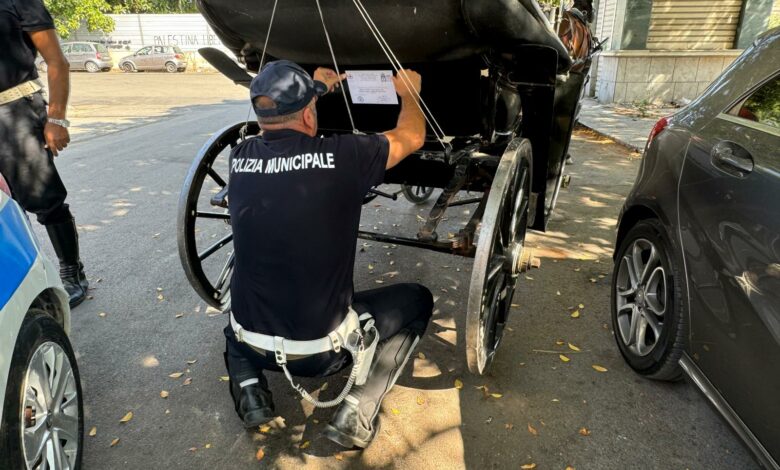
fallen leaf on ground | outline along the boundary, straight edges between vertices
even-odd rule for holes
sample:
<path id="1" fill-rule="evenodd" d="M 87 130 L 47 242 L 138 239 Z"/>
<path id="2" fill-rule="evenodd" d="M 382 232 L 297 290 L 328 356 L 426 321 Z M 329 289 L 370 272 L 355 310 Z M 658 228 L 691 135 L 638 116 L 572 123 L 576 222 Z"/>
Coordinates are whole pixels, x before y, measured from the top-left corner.
<path id="1" fill-rule="evenodd" d="M 529 423 L 528 422 L 527 428 L 528 432 L 533 435 L 536 436 L 538 435 L 538 432 L 535 427 L 534 427 Z"/>
<path id="2" fill-rule="evenodd" d="M 425 354 L 423 352 L 419 352 L 418 354 L 418 358 L 422 360 L 425 360 L 426 358 Z"/>
<path id="3" fill-rule="evenodd" d="M 220 376 L 219 379 L 220 382 L 225 382 L 229 381 L 229 377 L 227 376 Z"/>
<path id="4" fill-rule="evenodd" d="M 266 424 L 259 427 L 259 430 L 260 432 L 265 434 L 270 432 L 271 428 L 270 426 Z"/>
<path id="5" fill-rule="evenodd" d="M 175 316 L 175 318 L 180 318 L 184 316 L 184 314 L 182 313 L 177 313 Z"/>
<path id="6" fill-rule="evenodd" d="M 334 455 L 334 458 L 339 461 L 343 461 L 343 455 L 340 453 L 338 453 Z"/>
<path id="7" fill-rule="evenodd" d="M 580 303 L 579 305 L 578 303 L 578 308 L 583 309 L 585 308 L 584 304 Z"/>
<path id="8" fill-rule="evenodd" d="M 592 365 L 593 369 L 599 372 L 607 372 L 608 370 L 608 369 L 602 366 L 598 365 Z"/>
<path id="9" fill-rule="evenodd" d="M 561 295 L 560 291 L 556 291 L 556 295 L 559 296 Z"/>
<path id="10" fill-rule="evenodd" d="M 512 430 L 514 426 L 512 423 L 506 423 L 505 425 L 505 429 L 510 430 Z"/>
<path id="11" fill-rule="evenodd" d="M 185 379 L 182 385 L 185 386 L 190 385 L 192 383 L 192 379 L 193 378 L 189 377 Z"/>
<path id="12" fill-rule="evenodd" d="M 591 433 L 587 428 L 583 427 L 578 430 L 579 434 L 583 436 L 589 436 Z"/>
<path id="13" fill-rule="evenodd" d="M 301 449 L 305 449 L 309 447 L 310 445 L 310 441 L 306 440 L 308 441 L 303 442 L 299 447 Z"/>
<path id="14" fill-rule="evenodd" d="M 110 447 L 114 447 L 115 446 L 119 443 L 120 439 L 118 438 L 116 438 L 112 440 L 110 444 Z"/>
<path id="15" fill-rule="evenodd" d="M 565 362 L 569 362 L 570 360 L 571 359 L 562 354 L 560 354 L 559 357 L 561 361 Z"/>
<path id="16" fill-rule="evenodd" d="M 130 421 L 133 417 L 133 413 L 134 412 L 130 411 L 125 416 L 120 419 L 120 423 L 126 423 Z"/>
<path id="17" fill-rule="evenodd" d="M 534 463 L 529 463 L 521 466 L 520 468 L 524 470 L 532 470 L 536 468 L 538 466 Z"/>
<path id="18" fill-rule="evenodd" d="M 187 364 L 191 365 L 197 363 L 197 359 L 194 359 L 190 360 L 186 360 Z"/>
<path id="19" fill-rule="evenodd" d="M 169 392 L 165 390 L 162 390 L 160 393 L 160 397 L 163 398 L 168 398 L 169 394 Z"/>
<path id="20" fill-rule="evenodd" d="M 319 424 L 319 420 L 315 418 L 312 419 L 312 420 L 314 424 Z"/>
<path id="21" fill-rule="evenodd" d="M 392 408 L 391 411 L 394 415 L 398 415 L 400 414 L 400 410 L 396 409 L 397 408 Z"/>
<path id="22" fill-rule="evenodd" d="M 496 398 L 500 398 L 504 395 L 500 393 L 490 393 L 491 397 Z"/>
<path id="23" fill-rule="evenodd" d="M 255 455 L 255 457 L 257 461 L 261 461 L 264 458 L 265 454 L 263 449 L 261 448 L 259 449 L 258 449 Z"/>
<path id="24" fill-rule="evenodd" d="M 564 469 L 567 470 L 576 470 L 575 467 L 571 466 L 568 466 Z"/>
<path id="25" fill-rule="evenodd" d="M 191 452 L 195 452 L 197 451 L 197 447 L 192 447 L 187 450 Z"/>
<path id="26" fill-rule="evenodd" d="M 455 388 L 459 390 L 463 388 L 463 382 L 459 379 L 455 379 L 454 384 Z"/>
<path id="27" fill-rule="evenodd" d="M 425 399 L 422 395 L 418 395 L 416 400 L 418 405 L 424 405 L 425 403 Z"/>
<path id="28" fill-rule="evenodd" d="M 375 267 L 371 264 L 368 264 L 368 268 L 369 270 L 373 270 L 374 268 Z"/>
<path id="29" fill-rule="evenodd" d="M 182 372 L 176 372 L 169 374 L 169 377 L 172 378 L 177 379 L 181 377 L 184 373 Z"/>
<path id="30" fill-rule="evenodd" d="M 379 284 L 383 284 L 384 282 L 384 281 L 380 279 L 376 279 L 378 280 L 375 280 L 375 283 Z"/>
<path id="31" fill-rule="evenodd" d="M 568 347 L 573 351 L 574 351 L 578 352 L 582 350 L 580 348 L 576 346 L 571 343 L 568 343 Z"/>
<path id="32" fill-rule="evenodd" d="M 579 318 L 580 314 L 579 310 L 575 310 L 575 311 L 571 313 L 571 318 Z"/>
<path id="33" fill-rule="evenodd" d="M 557 340 L 556 342 L 556 346 L 557 345 L 561 346 L 565 344 L 565 342 L 561 340 Z"/>
<path id="34" fill-rule="evenodd" d="M 107 314 L 105 312 L 101 312 L 97 315 L 100 317 L 106 317 Z"/>
<path id="35" fill-rule="evenodd" d="M 162 294 L 158 294 L 157 299 L 160 301 L 164 300 L 164 296 Z"/>
<path id="36" fill-rule="evenodd" d="M 97 432 L 97 431 L 96 427 L 92 427 L 89 432 L 89 436 L 92 437 L 96 436 Z"/>

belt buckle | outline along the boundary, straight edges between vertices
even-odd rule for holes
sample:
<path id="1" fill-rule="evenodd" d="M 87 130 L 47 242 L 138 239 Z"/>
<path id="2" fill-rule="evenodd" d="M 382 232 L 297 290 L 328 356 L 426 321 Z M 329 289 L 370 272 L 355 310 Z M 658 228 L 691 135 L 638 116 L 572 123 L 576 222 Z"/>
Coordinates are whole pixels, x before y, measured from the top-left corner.
<path id="1" fill-rule="evenodd" d="M 345 343 L 345 347 L 350 350 L 358 350 L 359 347 L 363 339 L 363 335 L 361 329 L 356 329 L 347 336 Z"/>

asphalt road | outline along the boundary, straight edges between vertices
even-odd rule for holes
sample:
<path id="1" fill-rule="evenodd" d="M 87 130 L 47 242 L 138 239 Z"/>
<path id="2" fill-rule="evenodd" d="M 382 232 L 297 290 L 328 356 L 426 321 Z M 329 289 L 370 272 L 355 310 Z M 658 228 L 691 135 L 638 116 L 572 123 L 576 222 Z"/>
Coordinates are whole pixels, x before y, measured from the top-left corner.
<path id="1" fill-rule="evenodd" d="M 619 208 L 635 176 L 639 157 L 614 144 L 579 131 L 572 145 L 571 187 L 563 191 L 548 233 L 531 235 L 529 243 L 539 248 L 543 265 L 520 279 L 509 329 L 490 373 L 481 377 L 468 374 L 465 361 L 465 312 L 470 276 L 470 260 L 421 250 L 371 243 L 357 254 L 355 281 L 357 290 L 376 287 L 378 280 L 390 282 L 420 281 L 436 294 L 434 319 L 417 355 L 383 404 L 380 435 L 366 452 L 342 451 L 318 435 L 330 413 L 303 405 L 280 374 L 269 374 L 280 418 L 265 432 L 246 432 L 235 414 L 224 377 L 222 331 L 227 318 L 206 308 L 190 287 L 180 265 L 176 242 L 177 199 L 184 177 L 199 146 L 218 128 L 246 118 L 245 92 L 217 75 L 109 74 L 73 74 L 75 143 L 57 159 L 80 230 L 84 262 L 93 287 L 91 298 L 73 312 L 73 338 L 84 387 L 86 431 L 95 428 L 96 435 L 85 437 L 85 469 L 230 468 L 296 468 L 305 463 L 314 468 L 514 468 L 533 463 L 540 469 L 616 469 L 620 468 L 749 469 L 757 466 L 734 435 L 689 383 L 650 383 L 632 372 L 619 355 L 609 323 L 609 284 L 615 224 Z M 378 199 L 364 209 L 362 226 L 400 234 L 416 234 L 419 215 L 431 207 Z M 452 211 L 441 233 L 468 219 L 462 206 Z M 345 379 L 331 378 L 321 396 L 335 396 Z M 322 388 L 322 381 L 304 380 L 308 388 Z M 130 422 L 119 423 L 128 412 L 134 413 Z M 597 373 L 594 364 L 608 369 Z"/>

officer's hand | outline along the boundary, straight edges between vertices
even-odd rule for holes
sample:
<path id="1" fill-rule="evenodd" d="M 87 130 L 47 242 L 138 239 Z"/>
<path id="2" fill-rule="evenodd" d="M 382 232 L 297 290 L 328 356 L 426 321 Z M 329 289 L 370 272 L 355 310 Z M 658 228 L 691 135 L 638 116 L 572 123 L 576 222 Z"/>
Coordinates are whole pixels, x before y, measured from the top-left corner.
<path id="1" fill-rule="evenodd" d="M 50 149 L 54 156 L 58 156 L 58 152 L 66 148 L 70 140 L 69 133 L 67 128 L 51 123 L 47 122 L 44 129 L 44 135 L 46 143 L 46 147 Z"/>
<path id="2" fill-rule="evenodd" d="M 397 75 L 393 77 L 393 82 L 397 93 L 401 98 L 408 97 L 416 98 L 415 94 L 410 90 L 413 90 L 418 96 L 421 90 L 421 75 L 414 71 L 407 69 L 401 69 Z M 404 75 L 404 77 L 398 76 L 400 75 Z"/>
<path id="3" fill-rule="evenodd" d="M 328 92 L 332 92 L 334 89 L 339 87 L 341 81 L 346 78 L 346 74 L 338 75 L 334 70 L 326 68 L 320 67 L 314 71 L 313 79 L 320 81 L 326 84 L 328 88 Z"/>

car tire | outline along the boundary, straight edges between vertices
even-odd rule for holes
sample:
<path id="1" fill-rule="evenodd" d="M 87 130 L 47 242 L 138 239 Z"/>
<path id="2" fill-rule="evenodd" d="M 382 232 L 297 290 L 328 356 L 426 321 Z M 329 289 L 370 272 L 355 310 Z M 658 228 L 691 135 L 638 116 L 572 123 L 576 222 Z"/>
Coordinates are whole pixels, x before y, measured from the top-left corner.
<path id="1" fill-rule="evenodd" d="M 42 310 L 31 309 L 22 323 L 11 360 L 8 382 L 5 392 L 3 417 L 0 426 L 0 468 L 27 468 L 27 456 L 32 452 L 26 448 L 22 433 L 27 427 L 45 426 L 46 430 L 38 442 L 31 435 L 29 446 L 34 447 L 41 443 L 42 452 L 39 458 L 54 457 L 54 452 L 59 452 L 68 459 L 69 468 L 80 469 L 83 451 L 83 439 L 84 417 L 79 371 L 71 345 L 61 326 Z M 37 397 L 46 395 L 38 391 L 42 388 L 33 380 L 43 374 L 45 381 L 56 385 L 50 391 L 56 395 L 59 390 L 63 390 L 60 403 L 47 403 Z M 30 467 L 37 468 L 40 460 L 34 460 Z M 23 402 L 26 396 L 34 397 L 33 401 Z M 59 382 L 60 373 L 65 378 L 64 382 Z M 50 438 L 57 436 L 56 442 Z"/>
<path id="2" fill-rule="evenodd" d="M 85 70 L 90 73 L 96 73 L 101 71 L 100 67 L 96 63 L 91 61 L 87 61 L 85 64 Z"/>
<path id="3" fill-rule="evenodd" d="M 129 62 L 125 62 L 120 65 L 120 69 L 124 72 L 133 72 L 136 70 L 133 64 Z"/>
<path id="4" fill-rule="evenodd" d="M 683 373 L 678 362 L 686 348 L 688 327 L 683 278 L 682 263 L 662 224 L 656 219 L 646 219 L 639 222 L 628 231 L 619 246 L 612 274 L 611 313 L 614 335 L 621 353 L 630 367 L 647 378 L 670 381 L 679 380 Z"/>
<path id="5" fill-rule="evenodd" d="M 169 73 L 176 73 L 178 70 L 178 68 L 176 64 L 172 62 L 167 62 L 165 65 L 165 70 Z"/>

